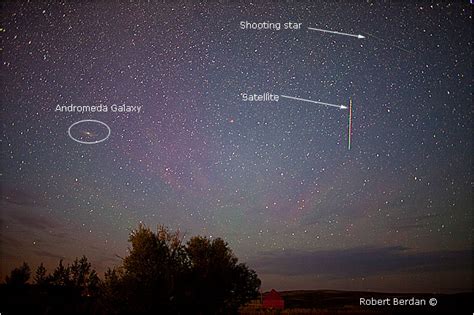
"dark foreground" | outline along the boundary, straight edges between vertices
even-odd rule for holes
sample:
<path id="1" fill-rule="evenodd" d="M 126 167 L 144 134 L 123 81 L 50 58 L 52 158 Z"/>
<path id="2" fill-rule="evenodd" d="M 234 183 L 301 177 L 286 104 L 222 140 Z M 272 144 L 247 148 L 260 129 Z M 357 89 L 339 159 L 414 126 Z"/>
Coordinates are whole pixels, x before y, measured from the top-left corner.
<path id="1" fill-rule="evenodd" d="M 316 291 L 284 291 L 280 293 L 285 303 L 285 308 L 281 310 L 264 309 L 257 300 L 251 307 L 243 307 L 240 311 L 240 315 L 275 314 L 287 315 L 301 314 L 310 315 L 325 314 L 349 314 L 353 315 L 358 314 L 472 314 L 474 310 L 474 293 L 442 294 L 421 294 L 417 293 L 409 294 L 345 291 L 318 290 Z M 74 314 L 114 314 L 103 310 L 97 298 L 82 297 L 63 290 L 51 291 L 46 295 L 42 295 L 33 285 L 20 290 L 0 285 L 0 314 Z M 195 309 L 192 311 L 167 311 L 162 314 L 206 314 Z M 425 301 L 426 305 L 393 305 L 394 299 L 410 303 Z M 361 299 L 378 301 L 387 305 L 361 305 Z M 213 314 L 230 314 L 225 312 L 217 312 Z M 436 298 L 436 306 L 431 306 L 433 302 Z"/>
<path id="2" fill-rule="evenodd" d="M 285 302 L 285 309 L 281 310 L 264 310 L 255 305 L 251 308 L 243 308 L 240 315 L 267 314 L 335 314 L 444 314 L 472 314 L 474 311 L 474 293 L 442 294 L 422 294 L 418 293 L 408 294 L 349 291 L 318 290 L 316 291 L 284 291 L 280 293 Z M 373 302 L 372 297 L 377 302 L 384 305 L 361 305 L 361 298 L 365 302 Z M 425 305 L 393 305 L 395 302 L 399 304 L 404 302 L 414 304 L 421 304 L 425 303 Z"/>

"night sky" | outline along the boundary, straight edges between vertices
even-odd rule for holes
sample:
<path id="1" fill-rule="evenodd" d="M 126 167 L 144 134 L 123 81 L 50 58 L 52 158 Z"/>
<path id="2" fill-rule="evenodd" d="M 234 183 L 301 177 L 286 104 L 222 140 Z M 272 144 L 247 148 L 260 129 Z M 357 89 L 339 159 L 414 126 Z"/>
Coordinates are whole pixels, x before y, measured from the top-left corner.
<path id="1" fill-rule="evenodd" d="M 129 232 L 141 222 L 154 229 L 159 223 L 186 232 L 186 240 L 195 234 L 225 238 L 239 259 L 255 269 L 262 280 L 262 289 L 322 289 L 448 292 L 472 290 L 472 112 L 472 6 L 466 1 L 454 5 L 445 0 L 433 5 L 428 1 L 367 3 L 283 1 L 213 1 L 170 1 L 142 2 L 112 1 L 9 3 L 3 4 L 1 26 L 1 243 L 1 277 L 25 260 L 34 268 L 43 261 L 50 271 L 62 257 L 68 262 L 85 253 L 100 274 L 127 254 Z M 254 102 L 243 101 L 241 93 L 262 94 L 267 92 L 346 106 L 353 100 L 352 148 L 348 149 L 348 110 L 290 99 Z M 239 22 L 302 22 L 300 30 L 241 30 Z M 107 106 L 108 112 L 83 113 L 54 111 L 59 106 Z M 112 112 L 113 105 L 141 106 L 141 112 Z M 366 39 L 308 30 L 308 26 L 362 36 Z M 70 136 L 85 142 L 103 141 L 92 145 L 73 141 Z"/>

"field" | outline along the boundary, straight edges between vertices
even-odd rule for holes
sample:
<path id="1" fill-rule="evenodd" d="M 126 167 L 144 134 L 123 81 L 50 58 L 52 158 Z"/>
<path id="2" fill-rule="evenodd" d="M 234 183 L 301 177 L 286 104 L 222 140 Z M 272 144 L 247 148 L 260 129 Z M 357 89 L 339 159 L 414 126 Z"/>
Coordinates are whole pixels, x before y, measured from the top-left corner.
<path id="1" fill-rule="evenodd" d="M 348 314 L 352 315 L 361 314 L 450 314 L 473 313 L 474 298 L 473 293 L 445 294 L 422 294 L 418 293 L 408 294 L 368 292 L 350 291 L 317 290 L 313 291 L 284 291 L 280 293 L 285 302 L 285 309 L 281 310 L 276 310 L 264 309 L 255 304 L 250 307 L 242 308 L 240 314 L 245 315 L 274 314 L 287 315 L 306 314 L 311 315 Z M 394 298 L 408 300 L 412 298 L 416 301 L 426 301 L 426 305 L 412 306 L 395 306 L 391 305 L 377 306 L 368 306 L 360 305 L 360 298 L 373 298 L 379 300 L 389 300 L 391 304 Z M 429 301 L 434 298 L 436 299 L 436 306 L 431 306 Z"/>

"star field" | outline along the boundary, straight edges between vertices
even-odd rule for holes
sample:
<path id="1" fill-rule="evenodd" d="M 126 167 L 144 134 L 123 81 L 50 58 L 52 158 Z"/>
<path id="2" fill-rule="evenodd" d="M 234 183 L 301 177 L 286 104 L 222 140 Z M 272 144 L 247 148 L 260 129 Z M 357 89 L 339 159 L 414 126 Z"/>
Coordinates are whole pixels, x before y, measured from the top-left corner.
<path id="1" fill-rule="evenodd" d="M 350 3 L 296 3 L 207 2 L 133 3 L 104 1 L 95 3 L 5 3 L 2 21 L 2 77 L 1 234 L 2 277 L 22 260 L 53 266 L 61 256 L 68 260 L 85 253 L 99 271 L 118 263 L 126 253 L 128 232 L 142 222 L 152 227 L 161 224 L 193 234 L 224 238 L 239 258 L 257 271 L 266 289 L 325 288 L 395 291 L 451 291 L 472 289 L 472 67 L 471 8 L 469 4 Z M 82 119 L 98 119 L 112 128 L 109 139 L 91 146 L 75 142 L 66 134 L 70 125 Z M 347 106 L 353 100 L 352 150 L 347 149 L 348 111 L 281 98 L 278 102 L 242 102 L 241 93 L 261 94 L 269 92 Z M 141 113 L 81 113 L 55 112 L 56 106 L 121 105 L 142 106 Z M 239 21 L 302 22 L 302 30 L 239 30 Z M 307 26 L 365 35 L 365 39 L 308 31 Z M 100 136 L 102 131 L 92 127 L 77 131 L 83 139 Z M 336 268 L 322 268 L 318 262 L 332 256 Z M 385 269 L 380 266 L 389 259 L 393 263 Z M 309 262 L 296 270 L 300 259 Z"/>

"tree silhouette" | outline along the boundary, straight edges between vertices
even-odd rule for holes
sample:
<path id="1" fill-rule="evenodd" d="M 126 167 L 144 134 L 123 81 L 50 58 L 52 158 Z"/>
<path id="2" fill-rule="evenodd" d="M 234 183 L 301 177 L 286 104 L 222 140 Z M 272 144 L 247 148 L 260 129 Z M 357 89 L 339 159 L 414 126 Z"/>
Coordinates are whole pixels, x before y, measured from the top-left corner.
<path id="1" fill-rule="evenodd" d="M 72 265 L 69 267 L 70 275 L 70 285 L 75 288 L 79 290 L 81 295 L 89 296 L 98 293 L 98 290 L 100 281 L 95 270 L 91 269 L 91 263 L 87 260 L 86 256 L 82 256 L 81 259 L 76 258 Z"/>
<path id="2" fill-rule="evenodd" d="M 104 280 L 101 284 L 100 290 L 102 301 L 102 305 L 105 314 L 124 314 L 126 309 L 130 308 L 127 298 L 128 292 L 124 279 L 123 272 L 123 268 L 118 267 L 113 269 L 109 268 L 105 273 Z"/>
<path id="3" fill-rule="evenodd" d="M 59 286 L 69 286 L 71 285 L 70 272 L 70 267 L 68 266 L 65 267 L 63 264 L 63 260 L 61 258 L 58 265 L 51 276 L 49 277 L 49 281 L 52 285 Z"/>
<path id="4" fill-rule="evenodd" d="M 130 254 L 124 258 L 122 267 L 110 270 L 106 273 L 104 293 L 109 307 L 119 299 L 127 302 L 123 309 L 124 313 L 134 312 L 139 313 L 154 313 L 160 311 L 172 312 L 177 310 L 176 302 L 180 293 L 180 285 L 188 268 L 186 253 L 181 241 L 181 236 L 179 232 L 171 233 L 166 227 L 159 227 L 158 232 L 154 233 L 143 225 L 139 225 L 138 229 L 132 232 L 129 239 L 131 246 L 129 250 Z"/>
<path id="5" fill-rule="evenodd" d="M 7 285 L 15 287 L 20 287 L 26 285 L 29 279 L 30 279 L 31 273 L 29 265 L 25 262 L 20 267 L 16 268 L 11 271 L 10 276 L 6 276 L 6 277 L 5 281 Z"/>
<path id="6" fill-rule="evenodd" d="M 44 263 L 41 263 L 36 270 L 34 278 L 34 283 L 38 285 L 43 286 L 47 284 L 48 282 L 47 271 L 43 264 Z"/>
<path id="7" fill-rule="evenodd" d="M 0 292 L 7 302 L 3 305 L 5 313 L 70 314 L 204 314 L 235 314 L 239 306 L 257 296 L 260 282 L 255 272 L 244 264 L 240 264 L 227 243 L 220 238 L 214 239 L 198 236 L 191 238 L 187 243 L 183 243 L 184 235 L 179 232 L 173 232 L 161 225 L 155 233 L 142 224 L 129 235 L 129 253 L 122 261 L 122 265 L 107 269 L 102 282 L 85 256 L 76 259 L 70 264 L 64 264 L 62 258 L 50 275 L 42 263 L 36 269 L 32 285 L 28 284 L 30 269 L 26 263 L 15 269 L 6 278 L 6 283 L 0 287 Z"/>
<path id="8" fill-rule="evenodd" d="M 233 253 L 226 242 L 219 238 L 213 240 L 203 237 L 198 236 L 193 238 L 188 242 L 186 250 L 190 258 L 191 264 L 191 280 L 190 282 L 193 286 L 194 298 L 198 308 L 203 314 L 214 313 L 229 314 L 237 311 L 238 306 L 257 296 L 260 285 L 260 281 L 255 272 L 251 270 L 244 264 L 237 264 L 238 260 Z"/>
<path id="9" fill-rule="evenodd" d="M 194 314 L 230 314 L 235 313 L 240 305 L 258 295 L 260 283 L 256 273 L 243 264 L 238 264 L 238 260 L 232 252 L 227 243 L 220 239 L 211 240 L 204 237 L 194 237 L 184 246 L 182 242 L 183 236 L 178 232 L 172 233 L 162 225 L 155 234 L 148 228 L 143 225 L 139 225 L 138 229 L 132 232 L 129 239 L 131 246 L 129 255 L 123 259 L 123 265 L 116 269 L 109 269 L 105 276 L 103 291 L 109 310 L 113 309 L 112 305 L 122 305 L 121 313 L 140 313 L 144 314 L 165 313 Z"/>

